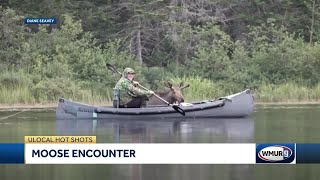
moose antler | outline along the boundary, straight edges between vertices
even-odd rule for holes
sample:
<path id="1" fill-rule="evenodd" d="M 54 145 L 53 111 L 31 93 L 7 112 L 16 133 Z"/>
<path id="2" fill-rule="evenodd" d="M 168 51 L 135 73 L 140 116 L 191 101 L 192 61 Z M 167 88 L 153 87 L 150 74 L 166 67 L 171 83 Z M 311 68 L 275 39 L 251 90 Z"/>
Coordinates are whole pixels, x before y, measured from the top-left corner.
<path id="1" fill-rule="evenodd" d="M 183 84 L 182 82 L 180 85 L 180 91 L 181 90 L 190 86 L 190 84 L 184 85 L 186 86 L 181 87 Z"/>

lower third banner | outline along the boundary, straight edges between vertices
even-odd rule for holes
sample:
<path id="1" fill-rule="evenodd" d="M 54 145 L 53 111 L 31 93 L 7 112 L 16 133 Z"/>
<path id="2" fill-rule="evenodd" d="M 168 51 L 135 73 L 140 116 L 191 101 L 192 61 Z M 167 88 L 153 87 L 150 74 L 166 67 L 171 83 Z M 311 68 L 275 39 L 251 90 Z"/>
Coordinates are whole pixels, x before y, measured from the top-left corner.
<path id="1" fill-rule="evenodd" d="M 304 164 L 309 163 L 316 164 L 320 163 L 320 144 L 258 144 L 250 143 L 244 144 L 240 143 L 234 144 L 219 143 L 203 144 L 198 143 L 162 144 L 158 143 L 154 144 L 105 144 L 95 143 L 96 139 L 88 137 L 85 144 L 82 139 L 69 138 L 71 143 L 65 141 L 61 144 L 63 139 L 51 139 L 49 143 L 37 143 L 15 144 L 0 144 L 0 163 L 3 164 L 91 164 L 256 164 L 267 163 L 272 164 L 276 163 L 287 164 Z M 43 140 L 49 141 L 47 138 Z"/>

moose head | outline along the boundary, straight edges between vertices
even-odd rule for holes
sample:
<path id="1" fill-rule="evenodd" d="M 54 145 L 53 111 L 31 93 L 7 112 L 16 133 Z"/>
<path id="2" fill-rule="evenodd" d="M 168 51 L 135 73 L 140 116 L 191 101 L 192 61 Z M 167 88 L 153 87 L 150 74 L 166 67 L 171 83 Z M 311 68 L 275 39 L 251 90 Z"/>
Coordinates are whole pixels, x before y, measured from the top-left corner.
<path id="1" fill-rule="evenodd" d="M 167 81 L 163 83 L 165 84 L 164 85 L 169 88 L 169 92 L 168 92 L 165 94 L 163 94 L 164 98 L 170 103 L 174 103 L 177 102 L 179 103 L 184 102 L 184 98 L 182 94 L 181 90 L 190 86 L 190 84 L 184 85 L 184 83 L 182 82 L 178 85 L 174 85 L 171 83 Z"/>

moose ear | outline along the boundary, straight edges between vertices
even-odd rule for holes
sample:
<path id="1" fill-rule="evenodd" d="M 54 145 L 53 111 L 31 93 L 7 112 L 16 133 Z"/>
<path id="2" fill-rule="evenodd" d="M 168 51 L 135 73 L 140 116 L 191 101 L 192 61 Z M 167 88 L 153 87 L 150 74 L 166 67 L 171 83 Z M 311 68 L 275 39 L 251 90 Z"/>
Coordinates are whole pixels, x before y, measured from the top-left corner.
<path id="1" fill-rule="evenodd" d="M 168 82 L 170 81 L 165 81 L 164 84 L 166 87 L 171 88 L 172 88 L 172 83 Z"/>
<path id="2" fill-rule="evenodd" d="M 164 81 L 164 85 L 167 87 L 169 87 L 168 82 L 166 81 Z"/>

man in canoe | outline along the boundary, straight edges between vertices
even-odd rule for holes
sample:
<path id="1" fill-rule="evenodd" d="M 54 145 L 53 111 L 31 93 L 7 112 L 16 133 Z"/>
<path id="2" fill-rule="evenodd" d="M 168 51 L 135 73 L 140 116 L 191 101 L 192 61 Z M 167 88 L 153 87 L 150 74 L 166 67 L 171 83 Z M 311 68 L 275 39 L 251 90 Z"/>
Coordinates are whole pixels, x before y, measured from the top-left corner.
<path id="1" fill-rule="evenodd" d="M 139 83 L 136 81 L 134 81 L 135 73 L 133 69 L 131 68 L 125 68 L 125 69 L 122 74 L 122 78 L 118 81 L 114 88 L 119 91 L 120 97 L 120 108 L 139 108 L 143 106 L 145 106 L 146 101 L 147 101 L 149 96 L 153 95 L 154 93 L 153 91 L 149 91 L 143 90 L 137 87 L 136 87 Z"/>

